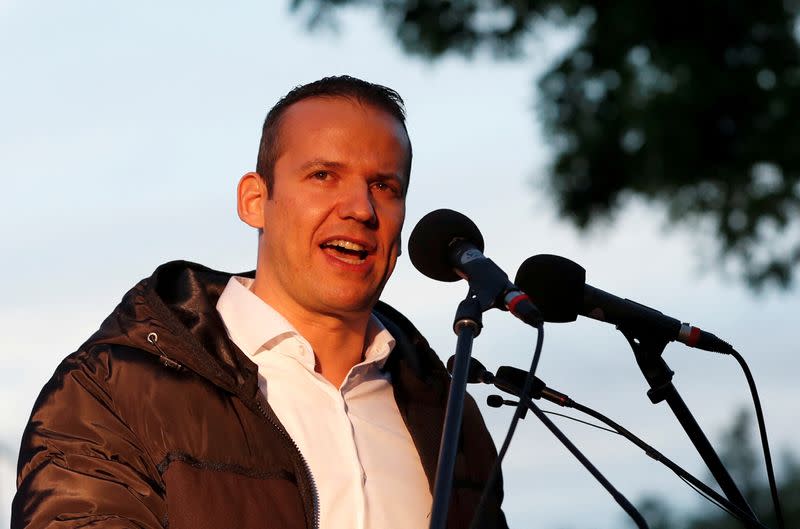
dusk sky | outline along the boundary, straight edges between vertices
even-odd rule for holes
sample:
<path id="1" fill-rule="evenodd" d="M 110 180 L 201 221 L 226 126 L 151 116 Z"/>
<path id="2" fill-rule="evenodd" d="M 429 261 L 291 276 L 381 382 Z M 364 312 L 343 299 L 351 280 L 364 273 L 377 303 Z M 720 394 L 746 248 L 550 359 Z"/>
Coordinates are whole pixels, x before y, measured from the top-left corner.
<path id="1" fill-rule="evenodd" d="M 667 230 L 663 209 L 632 200 L 615 221 L 581 235 L 557 215 L 543 184 L 551 155 L 536 119 L 534 80 L 575 38 L 569 31 L 543 30 L 530 37 L 522 60 L 498 63 L 483 54 L 470 61 L 453 56 L 431 64 L 402 54 L 375 10 L 344 10 L 339 32 L 306 28 L 304 16 L 290 14 L 286 2 L 241 2 L 234 8 L 220 2 L 142 2 L 126 5 L 95 1 L 76 2 L 0 0 L 0 176 L 5 186 L 0 217 L 2 297 L 0 304 L 3 367 L 0 377 L 0 526 L 7 526 L 19 440 L 37 393 L 61 360 L 89 336 L 129 288 L 163 262 L 182 258 L 232 272 L 255 268 L 256 233 L 235 216 L 235 187 L 241 174 L 254 169 L 261 124 L 268 109 L 293 86 L 333 74 L 350 74 L 395 88 L 405 98 L 414 158 L 403 243 L 424 213 L 446 206 L 470 216 L 483 232 L 487 254 L 512 277 L 524 259 L 540 252 L 566 256 L 586 267 L 588 283 L 706 328 L 733 344 L 747 359 L 759 386 L 774 454 L 798 446 L 798 291 L 767 291 L 757 297 L 714 261 L 711 242 L 701 230 Z M 552 386 L 614 418 L 699 477 L 706 478 L 701 461 L 665 404 L 652 405 L 628 344 L 613 326 L 583 319 L 575 323 L 547 325 L 538 376 Z M 505 508 L 511 527 L 606 529 L 621 527 L 624 515 L 614 502 L 531 415 L 519 427 L 505 464 Z M 740 408 L 753 409 L 745 380 L 734 359 L 673 344 L 664 352 L 677 388 L 714 444 Z M 621 438 L 556 418 L 563 430 L 635 505 L 647 493 L 690 508 L 703 501 L 677 478 Z M 404 254 L 382 298 L 409 316 L 445 360 L 453 353 L 452 316 L 467 287 L 465 283 L 440 284 L 417 273 Z M 506 313 L 488 312 L 472 353 L 492 370 L 505 363 L 528 369 L 536 334 Z M 514 410 L 485 407 L 486 388 L 472 388 L 496 442 L 500 443 Z"/>

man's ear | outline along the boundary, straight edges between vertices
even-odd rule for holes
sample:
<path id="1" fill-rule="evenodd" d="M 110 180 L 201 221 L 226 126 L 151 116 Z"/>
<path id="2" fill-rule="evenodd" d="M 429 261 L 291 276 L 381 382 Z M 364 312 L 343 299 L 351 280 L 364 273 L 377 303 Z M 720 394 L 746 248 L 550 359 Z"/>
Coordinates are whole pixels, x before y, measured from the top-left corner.
<path id="1" fill-rule="evenodd" d="M 268 199 L 265 183 L 260 175 L 254 172 L 249 172 L 242 176 L 239 182 L 237 190 L 237 210 L 240 219 L 253 228 L 264 229 L 263 208 L 263 201 Z"/>

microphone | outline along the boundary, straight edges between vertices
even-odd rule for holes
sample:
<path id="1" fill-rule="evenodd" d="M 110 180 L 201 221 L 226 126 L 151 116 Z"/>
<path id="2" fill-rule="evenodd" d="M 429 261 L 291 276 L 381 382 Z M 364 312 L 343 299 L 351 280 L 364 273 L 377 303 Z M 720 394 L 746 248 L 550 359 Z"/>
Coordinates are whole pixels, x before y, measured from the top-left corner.
<path id="1" fill-rule="evenodd" d="M 499 389 L 503 391 L 519 397 L 524 386 L 527 375 L 527 371 L 509 366 L 500 366 L 495 374 L 494 385 Z M 534 377 L 529 397 L 536 399 L 544 398 L 561 406 L 570 406 L 572 400 L 566 395 L 549 387 L 538 377 Z"/>
<path id="2" fill-rule="evenodd" d="M 479 383 L 492 384 L 494 380 L 494 375 L 484 367 L 482 363 L 473 357 L 471 357 L 469 362 L 467 379 L 467 383 L 472 384 Z M 452 355 L 447 361 L 446 366 L 447 370 L 452 376 L 456 355 Z"/>
<path id="3" fill-rule="evenodd" d="M 483 311 L 496 307 L 510 312 L 523 321 L 538 328 L 542 322 L 540 313 L 525 293 L 509 281 L 507 274 L 483 254 L 484 242 L 482 235 L 476 225 L 465 215 L 449 209 L 439 209 L 424 216 L 413 229 L 409 239 L 409 253 L 412 264 L 423 274 L 435 280 L 451 282 L 464 278 L 468 281 L 471 293 L 477 298 Z"/>
<path id="4" fill-rule="evenodd" d="M 472 357 L 469 364 L 467 381 L 472 384 L 477 383 L 492 385 L 506 393 L 520 397 L 528 373 L 523 370 L 509 366 L 500 366 L 495 374 L 490 372 L 476 359 Z M 544 398 L 561 406 L 569 406 L 573 402 L 568 396 L 549 387 L 540 379 L 534 376 L 533 382 L 528 397 L 534 399 Z M 452 373 L 455 355 L 448 359 L 446 364 L 448 372 Z"/>
<path id="5" fill-rule="evenodd" d="M 531 298 L 539 308 L 545 321 L 552 322 L 565 322 L 574 321 L 578 314 L 615 325 L 622 330 L 637 333 L 668 341 L 679 341 L 691 347 L 722 353 L 729 353 L 734 350 L 730 344 L 710 333 L 666 315 L 659 311 L 628 299 L 621 298 L 585 283 L 585 269 L 573 261 L 556 255 L 540 254 L 526 259 L 518 270 L 515 281 Z"/>

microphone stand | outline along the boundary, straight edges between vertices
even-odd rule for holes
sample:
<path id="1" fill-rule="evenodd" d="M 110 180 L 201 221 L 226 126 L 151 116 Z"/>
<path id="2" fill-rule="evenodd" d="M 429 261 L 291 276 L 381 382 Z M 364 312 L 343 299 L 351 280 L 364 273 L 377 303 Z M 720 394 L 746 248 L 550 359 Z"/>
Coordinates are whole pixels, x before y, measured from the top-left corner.
<path id="1" fill-rule="evenodd" d="M 482 307 L 478 298 L 471 289 L 466 298 L 459 304 L 454 321 L 454 330 L 458 337 L 445 417 L 444 427 L 440 444 L 434 490 L 430 529 L 445 529 L 449 507 L 455 462 L 460 432 L 473 340 L 479 334 L 482 327 Z"/>
<path id="2" fill-rule="evenodd" d="M 632 348 L 638 365 L 650 387 L 647 394 L 653 404 L 666 401 L 727 498 L 756 521 L 757 519 L 754 513 L 716 453 L 705 435 L 672 383 L 673 373 L 661 356 L 668 341 L 643 331 L 635 332 L 629 329 L 618 327 Z M 760 527 L 755 524 L 747 522 L 748 527 Z"/>

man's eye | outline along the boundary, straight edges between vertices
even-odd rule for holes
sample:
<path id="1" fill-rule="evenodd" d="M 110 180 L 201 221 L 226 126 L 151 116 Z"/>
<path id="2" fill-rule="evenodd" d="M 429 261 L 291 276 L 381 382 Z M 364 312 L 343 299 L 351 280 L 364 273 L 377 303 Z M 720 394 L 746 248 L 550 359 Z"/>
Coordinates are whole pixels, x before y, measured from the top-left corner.
<path id="1" fill-rule="evenodd" d="M 326 180 L 330 178 L 330 173 L 327 171 L 317 171 L 312 174 L 313 178 L 317 180 Z"/>
<path id="2" fill-rule="evenodd" d="M 375 182 L 373 185 L 374 188 L 382 192 L 388 192 L 394 194 L 399 194 L 399 191 L 396 186 L 390 184 L 386 182 Z"/>

